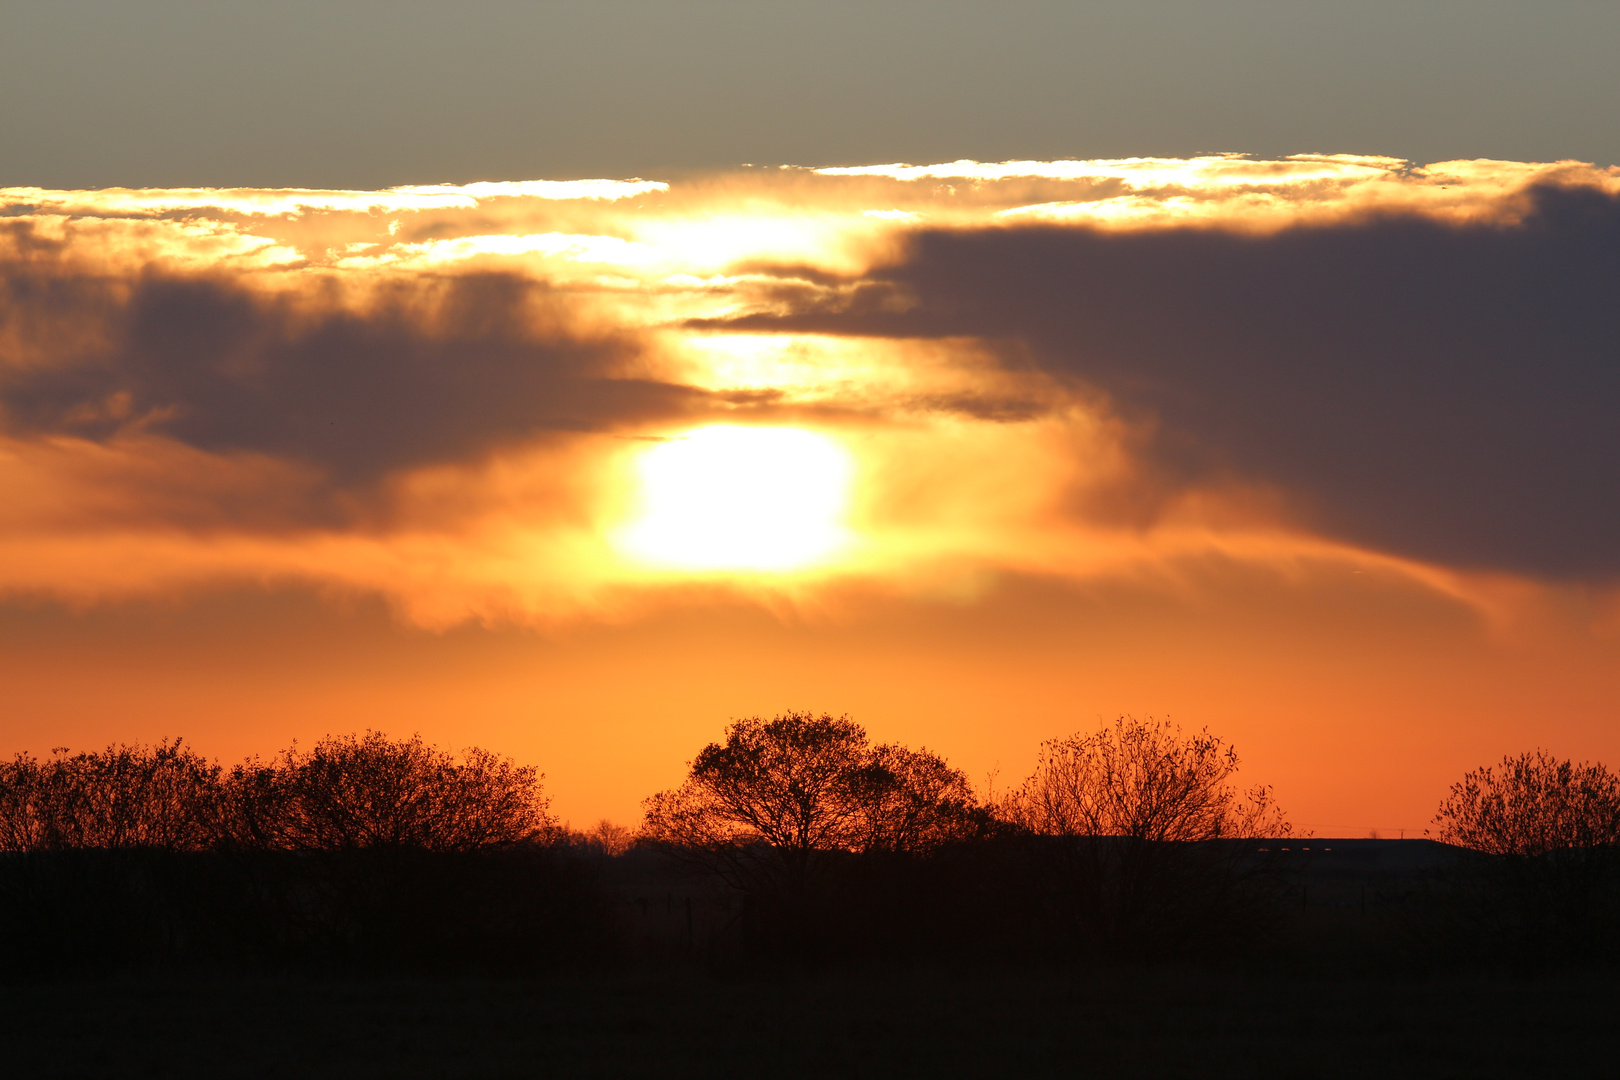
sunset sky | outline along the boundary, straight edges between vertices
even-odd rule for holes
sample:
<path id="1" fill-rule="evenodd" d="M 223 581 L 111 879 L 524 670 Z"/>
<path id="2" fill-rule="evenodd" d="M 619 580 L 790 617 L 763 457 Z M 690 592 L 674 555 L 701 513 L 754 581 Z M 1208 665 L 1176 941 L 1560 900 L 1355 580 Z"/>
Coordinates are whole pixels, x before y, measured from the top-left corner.
<path id="1" fill-rule="evenodd" d="M 1620 135 L 1612 121 L 1620 15 L 1602 5 L 1382 4 L 1233 4 L 1215 28 L 1204 5 L 832 5 L 818 17 L 770 4 L 469 5 L 299 5 L 275 24 L 219 5 L 7 5 L 0 112 L 0 753 L 181 737 L 223 761 L 364 728 L 495 750 L 540 767 L 562 818 L 627 822 L 730 718 L 795 709 L 852 714 L 873 736 L 937 750 L 990 792 L 1027 775 L 1040 742 L 1127 712 L 1223 733 L 1300 826 L 1322 835 L 1418 834 L 1462 771 L 1526 748 L 1620 764 Z"/>

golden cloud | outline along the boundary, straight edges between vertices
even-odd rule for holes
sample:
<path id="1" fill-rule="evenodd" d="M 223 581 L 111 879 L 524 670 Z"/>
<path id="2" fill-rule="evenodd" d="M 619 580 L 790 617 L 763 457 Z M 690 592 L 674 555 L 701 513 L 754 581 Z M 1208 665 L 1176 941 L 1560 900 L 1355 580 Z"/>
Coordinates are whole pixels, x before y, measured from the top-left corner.
<path id="1" fill-rule="evenodd" d="M 585 180 L 404 187 L 381 191 L 0 189 L 0 478 L 0 589 L 87 601 L 250 580 L 382 593 L 424 625 L 475 619 L 540 622 L 629 611 L 664 590 L 701 587 L 798 598 L 840 579 L 938 595 L 970 595 L 999 573 L 1174 576 L 1176 564 L 1216 556 L 1275 566 L 1327 560 L 1402 574 L 1454 595 L 1485 596 L 1472 582 L 1570 576 L 1601 583 L 1616 569 L 1594 554 L 1619 526 L 1569 508 L 1620 464 L 1620 450 L 1581 425 L 1613 396 L 1612 377 L 1588 370 L 1609 326 L 1599 300 L 1612 273 L 1578 239 L 1613 227 L 1620 173 L 1579 163 L 1447 162 L 1423 166 L 1384 157 L 1303 154 L 1276 161 L 1215 157 L 740 170 L 681 182 Z M 853 462 L 847 491 L 826 514 L 849 539 L 804 559 L 658 560 L 619 541 L 655 498 L 641 464 L 653 447 L 715 429 L 810 432 Z M 1506 416 L 1533 360 L 1560 391 L 1537 406 L 1577 437 L 1537 428 L 1514 453 L 1530 474 L 1508 515 L 1565 514 L 1594 538 L 1536 545 L 1505 517 L 1497 546 L 1452 540 L 1478 520 L 1479 500 L 1429 501 L 1446 520 L 1418 513 L 1428 488 L 1404 486 L 1376 447 L 1385 438 L 1413 456 L 1405 470 L 1447 491 L 1480 428 L 1455 427 L 1453 446 L 1424 444 L 1421 425 L 1451 392 L 1482 417 Z M 760 468 L 680 479 L 742 509 L 785 504 L 760 476 L 815 483 L 769 458 L 793 439 L 722 441 Z M 1529 269 L 1506 292 L 1456 298 L 1448 267 L 1529 266 L 1565 291 L 1536 286 Z M 1422 339 L 1387 364 L 1341 348 L 1356 303 L 1369 326 Z M 1547 334 L 1496 348 L 1455 330 L 1506 305 Z M 1337 300 L 1249 307 L 1222 291 L 1312 278 Z M 1374 385 L 1365 400 L 1339 391 L 1323 367 Z M 1338 404 L 1384 426 L 1360 437 Z M 1400 288 L 1330 270 L 1348 260 Z M 733 550 L 696 532 L 681 542 Z"/>

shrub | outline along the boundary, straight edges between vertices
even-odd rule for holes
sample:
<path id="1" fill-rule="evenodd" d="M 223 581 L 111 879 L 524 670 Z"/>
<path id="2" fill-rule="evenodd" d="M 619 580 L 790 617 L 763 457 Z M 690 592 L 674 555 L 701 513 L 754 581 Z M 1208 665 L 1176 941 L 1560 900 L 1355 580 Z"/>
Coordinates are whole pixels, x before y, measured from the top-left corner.
<path id="1" fill-rule="evenodd" d="M 466 750 L 459 763 L 452 755 L 423 743 L 419 735 L 399 742 L 370 730 L 363 736 L 326 737 L 304 754 L 294 747 L 268 763 L 252 760 L 233 769 L 224 785 L 231 841 L 240 847 L 297 850 L 345 850 L 375 848 L 409 848 L 434 851 L 467 851 L 551 840 L 557 831 L 537 771 L 477 748 Z"/>
<path id="2" fill-rule="evenodd" d="M 1564 965 L 1584 966 L 1620 960 L 1620 788 L 1620 780 L 1601 764 L 1560 761 L 1538 749 L 1470 772 L 1452 787 L 1433 818 L 1437 839 L 1464 849 L 1464 859 L 1445 879 L 1432 883 L 1416 919 L 1422 942 L 1440 957 L 1489 966 L 1505 963 L 1523 972 Z"/>
<path id="3" fill-rule="evenodd" d="M 16 852 L 87 848 L 104 849 L 151 848 L 173 851 L 199 850 L 213 845 L 220 831 L 220 769 L 177 740 L 149 747 L 114 745 L 101 752 L 83 752 L 69 757 L 62 749 L 44 762 L 23 754 L 0 766 L 0 850 Z"/>
<path id="4" fill-rule="evenodd" d="M 1499 768 L 1486 766 L 1468 773 L 1451 790 L 1434 817 L 1438 840 L 1475 851 L 1498 855 L 1541 856 L 1557 850 L 1606 847 L 1620 843 L 1620 779 L 1600 764 L 1558 761 L 1543 750 L 1505 757 Z"/>
<path id="5" fill-rule="evenodd" d="M 328 736 L 304 754 L 293 748 L 268 762 L 252 759 L 227 774 L 177 740 L 148 747 L 119 745 L 67 757 L 64 750 L 44 762 L 24 754 L 0 765 L 0 851 L 149 848 L 183 852 L 210 848 L 342 850 L 377 847 L 464 851 L 550 840 L 556 832 L 537 770 L 473 747 L 458 760 L 417 737 L 396 742 L 375 731 L 363 736 Z"/>
<path id="6" fill-rule="evenodd" d="M 267 762 L 252 760 L 226 773 L 177 742 L 37 760 L 24 754 L 0 766 L 0 924 L 12 928 L 15 947 L 0 958 L 0 975 L 84 974 L 224 963 L 276 969 L 287 965 L 372 972 L 526 971 L 534 967 L 604 957 L 611 952 L 608 908 L 593 869 L 550 842 L 557 833 L 535 771 L 476 748 L 455 758 L 414 738 L 396 741 L 371 731 L 364 736 L 327 737 L 306 753 L 293 749 Z"/>

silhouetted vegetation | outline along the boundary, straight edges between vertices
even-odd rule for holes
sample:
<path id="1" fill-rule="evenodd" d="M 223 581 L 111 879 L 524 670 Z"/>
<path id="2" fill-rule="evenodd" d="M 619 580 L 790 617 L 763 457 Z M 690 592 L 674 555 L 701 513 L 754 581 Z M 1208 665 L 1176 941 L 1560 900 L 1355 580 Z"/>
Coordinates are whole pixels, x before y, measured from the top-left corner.
<path id="1" fill-rule="evenodd" d="M 0 852 L 32 852 L 75 849 L 193 851 L 212 847 L 219 839 L 222 796 L 221 771 L 177 741 L 150 747 L 111 746 L 105 752 L 68 755 L 63 749 L 44 762 L 22 754 L 0 765 Z"/>
<path id="2" fill-rule="evenodd" d="M 557 829 L 541 791 L 537 772 L 475 747 L 464 752 L 460 761 L 416 738 L 396 743 L 373 731 L 363 737 L 326 738 L 305 754 L 292 748 L 270 763 L 251 761 L 232 770 L 222 787 L 222 828 L 225 841 L 249 849 L 346 851 L 376 847 L 442 852 L 463 852 L 546 842 Z"/>
<path id="3" fill-rule="evenodd" d="M 1272 919 L 1282 860 L 1254 841 L 1287 838 L 1293 831 L 1266 786 L 1239 792 L 1232 780 L 1240 764 L 1234 749 L 1206 731 L 1185 737 L 1173 724 L 1122 717 L 1110 728 L 1046 742 L 1034 773 L 997 808 L 1005 820 L 1052 841 L 1042 846 L 1042 866 L 1062 930 L 1061 938 L 1086 952 L 1133 957 L 1192 954 L 1249 947 Z"/>
<path id="4" fill-rule="evenodd" d="M 646 800 L 642 840 L 679 864 L 738 894 L 738 924 L 752 949 L 797 956 L 825 954 L 832 942 L 853 942 L 840 928 L 852 884 L 869 876 L 874 862 L 894 867 L 988 834 L 993 818 L 977 801 L 965 776 L 928 751 L 891 745 L 871 746 L 864 729 L 847 718 L 791 712 L 767 721 L 756 717 L 733 722 L 723 743 L 710 743 L 692 760 L 686 784 Z"/>
<path id="5" fill-rule="evenodd" d="M 334 737 L 225 769 L 178 741 L 0 762 L 0 975 L 30 977 L 161 971 L 521 974 L 564 967 L 840 968 L 902 965 L 1087 967 L 1166 962 L 1312 971 L 1535 970 L 1609 965 L 1620 958 L 1620 781 L 1603 767 L 1528 754 L 1467 774 L 1439 807 L 1435 841 L 1314 840 L 1297 836 L 1267 787 L 1237 784 L 1238 754 L 1218 736 L 1130 718 L 1044 744 L 1034 773 L 993 803 L 935 752 L 877 744 L 849 717 L 790 713 L 736 721 L 694 757 L 682 785 L 649 798 L 639 831 L 605 821 L 580 832 L 551 816 L 538 771 L 477 748 L 457 753 L 376 733 Z"/>
<path id="6" fill-rule="evenodd" d="M 1620 779 L 1600 764 L 1560 762 L 1541 750 L 1503 759 L 1500 774 L 1492 765 L 1470 772 L 1453 787 L 1434 818 L 1439 840 L 1480 853 L 1535 859 L 1556 851 L 1603 851 L 1620 843 Z"/>
<path id="7" fill-rule="evenodd" d="M 307 752 L 291 749 L 269 762 L 251 760 L 227 772 L 176 742 L 38 759 L 23 754 L 0 766 L 0 920 L 12 940 L 3 962 L 14 973 L 52 974 L 203 967 L 388 971 L 511 971 L 598 959 L 613 948 L 608 911 L 588 866 L 560 844 L 535 771 L 475 748 L 456 758 L 414 738 L 396 741 L 374 733 L 322 740 Z"/>
<path id="8" fill-rule="evenodd" d="M 1240 797 L 1229 782 L 1239 762 L 1219 738 L 1203 734 L 1185 738 L 1172 726 L 1124 719 L 1111 728 L 1046 744 L 1038 771 L 1016 793 L 994 806 L 982 805 L 963 775 L 934 754 L 891 745 L 871 747 L 863 730 L 847 718 L 792 713 L 738 721 L 693 759 L 685 785 L 647 800 L 643 841 L 738 903 L 729 945 L 747 954 L 795 960 L 858 962 L 883 957 L 1049 960 L 1203 955 L 1247 944 L 1275 912 L 1273 884 L 1282 864 L 1249 840 L 1290 832 L 1265 788 Z"/>
<path id="9" fill-rule="evenodd" d="M 1453 786 L 1433 819 L 1437 838 L 1459 849 L 1453 868 L 1427 883 L 1420 925 L 1427 947 L 1444 960 L 1486 966 L 1507 964 L 1520 971 L 1572 965 L 1611 964 L 1620 956 L 1620 779 L 1601 764 L 1563 762 L 1538 749 L 1471 772 Z"/>
<path id="10" fill-rule="evenodd" d="M 694 859 L 742 889 L 762 882 L 798 888 L 811 879 L 829 856 L 850 852 L 920 853 L 983 834 L 989 822 L 964 775 L 934 754 L 893 745 L 871 746 L 863 729 L 848 718 L 789 713 L 767 721 L 755 718 L 733 722 L 723 744 L 708 744 L 690 764 L 690 777 L 684 786 L 646 800 L 643 837 L 678 857 Z"/>

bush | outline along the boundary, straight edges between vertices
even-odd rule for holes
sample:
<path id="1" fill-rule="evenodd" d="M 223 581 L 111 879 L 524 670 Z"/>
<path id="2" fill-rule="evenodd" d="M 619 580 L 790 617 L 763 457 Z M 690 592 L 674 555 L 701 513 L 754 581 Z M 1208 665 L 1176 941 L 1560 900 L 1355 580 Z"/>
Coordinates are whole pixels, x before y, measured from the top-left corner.
<path id="1" fill-rule="evenodd" d="M 169 851 L 199 850 L 214 845 L 219 835 L 220 770 L 177 740 L 150 747 L 115 745 L 102 752 L 83 752 L 70 757 L 61 749 L 45 762 L 20 754 L 0 767 L 0 851 L 21 852 L 54 850 L 151 848 Z"/>
<path id="2" fill-rule="evenodd" d="M 1519 857 L 1540 857 L 1559 850 L 1604 848 L 1620 844 L 1620 779 L 1600 764 L 1557 761 L 1543 750 L 1505 757 L 1499 768 L 1488 766 L 1470 772 L 1452 788 L 1434 817 L 1438 840 L 1478 852 Z"/>
<path id="3" fill-rule="evenodd" d="M 536 770 L 476 748 L 467 750 L 460 761 L 415 737 L 393 742 L 381 733 L 368 731 L 365 736 L 326 737 L 305 754 L 291 748 L 268 764 L 254 760 L 235 767 L 223 785 L 229 841 L 240 847 L 280 850 L 346 850 L 378 847 L 446 851 L 464 851 L 550 841 L 558 832 Z"/>
<path id="4" fill-rule="evenodd" d="M 252 760 L 225 774 L 177 741 L 150 747 L 120 747 L 39 761 L 23 754 L 0 766 L 0 919 L 15 945 L 0 957 L 0 973 L 62 976 L 174 967 L 323 968 L 363 972 L 522 972 L 533 967 L 599 958 L 611 951 L 608 908 L 591 866 L 552 841 L 558 834 L 535 771 L 475 748 L 455 758 L 414 738 L 397 742 L 372 731 L 361 737 L 327 737 L 306 753 L 290 750 L 267 763 Z"/>
<path id="5" fill-rule="evenodd" d="M 1496 967 L 1503 963 L 1520 970 L 1612 963 L 1620 958 L 1620 779 L 1601 764 L 1560 761 L 1538 749 L 1470 772 L 1454 785 L 1433 818 L 1437 838 L 1463 850 L 1461 865 L 1446 878 L 1432 883 L 1416 920 L 1421 942 L 1442 959 Z"/>

